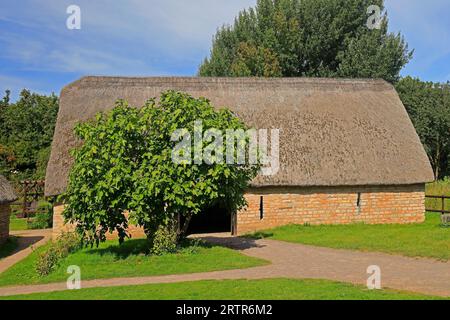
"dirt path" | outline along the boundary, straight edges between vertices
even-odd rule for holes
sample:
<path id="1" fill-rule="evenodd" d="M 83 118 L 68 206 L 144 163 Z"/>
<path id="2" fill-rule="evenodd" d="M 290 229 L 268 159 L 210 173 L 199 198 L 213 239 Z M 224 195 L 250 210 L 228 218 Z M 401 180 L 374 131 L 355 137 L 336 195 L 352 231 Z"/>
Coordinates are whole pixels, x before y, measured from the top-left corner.
<path id="1" fill-rule="evenodd" d="M 13 265 L 25 258 L 34 251 L 33 250 L 43 245 L 51 239 L 52 229 L 47 229 L 45 230 L 35 230 L 13 231 L 9 233 L 13 236 L 18 236 L 18 245 L 11 255 L 5 258 L 0 260 L 0 273 L 2 273 Z"/>
<path id="2" fill-rule="evenodd" d="M 212 243 L 227 246 L 240 251 L 249 256 L 265 259 L 271 261 L 271 265 L 247 269 L 176 275 L 96 280 L 87 280 L 82 282 L 82 288 L 122 286 L 127 285 L 138 285 L 156 283 L 167 283 L 206 280 L 239 279 L 290 278 L 304 278 L 327 279 L 365 285 L 368 277 L 367 270 L 368 266 L 375 265 L 381 267 L 381 283 L 384 288 L 388 288 L 418 292 L 426 294 L 450 297 L 450 262 L 440 262 L 429 259 L 417 259 L 378 253 L 371 253 L 323 248 L 270 240 L 255 240 L 229 237 L 221 234 L 203 236 L 203 238 Z M 0 296 L 67 290 L 65 283 L 0 288 Z"/>
<path id="3" fill-rule="evenodd" d="M 412 258 L 375 252 L 365 252 L 318 247 L 271 240 L 258 240 L 233 238 L 220 235 L 204 236 L 204 238 L 212 243 L 224 245 L 238 250 L 247 255 L 268 260 L 272 262 L 270 267 L 273 277 L 304 278 L 326 279 L 366 285 L 368 277 L 367 268 L 374 265 L 379 266 L 381 270 L 381 287 L 417 292 L 434 295 L 450 297 L 450 262 L 441 262 L 433 259 L 419 258 Z"/>

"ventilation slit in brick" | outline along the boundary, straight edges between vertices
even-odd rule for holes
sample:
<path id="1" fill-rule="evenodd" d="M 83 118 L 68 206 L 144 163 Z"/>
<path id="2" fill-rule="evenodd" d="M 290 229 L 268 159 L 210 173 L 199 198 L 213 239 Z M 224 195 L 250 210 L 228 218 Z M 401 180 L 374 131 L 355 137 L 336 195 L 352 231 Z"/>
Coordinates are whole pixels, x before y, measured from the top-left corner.
<path id="1" fill-rule="evenodd" d="M 262 195 L 260 198 L 260 219 L 261 221 L 264 217 L 264 199 Z"/>
<path id="2" fill-rule="evenodd" d="M 357 204 L 356 202 L 357 208 L 357 214 L 359 215 L 361 212 L 361 197 L 362 195 L 360 191 L 357 196 Z"/>

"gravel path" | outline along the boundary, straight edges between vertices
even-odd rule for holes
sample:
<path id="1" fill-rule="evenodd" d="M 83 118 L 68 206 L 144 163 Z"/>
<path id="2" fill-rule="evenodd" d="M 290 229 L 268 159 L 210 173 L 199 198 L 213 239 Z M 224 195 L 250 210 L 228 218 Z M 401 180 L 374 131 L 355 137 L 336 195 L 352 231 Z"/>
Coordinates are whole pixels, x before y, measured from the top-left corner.
<path id="1" fill-rule="evenodd" d="M 6 270 L 13 265 L 25 258 L 33 252 L 33 250 L 47 243 L 51 239 L 52 229 L 47 229 L 45 230 L 34 230 L 14 231 L 10 232 L 10 235 L 18 237 L 18 246 L 11 255 L 7 257 L 0 260 L 0 274 Z"/>
<path id="2" fill-rule="evenodd" d="M 95 280 L 82 281 L 82 288 L 122 286 L 161 283 L 168 283 L 205 280 L 240 279 L 289 278 L 299 278 L 326 279 L 365 285 L 368 277 L 367 268 L 372 265 L 378 265 L 381 269 L 381 281 L 382 287 L 416 292 L 433 295 L 450 297 L 450 262 L 441 262 L 430 259 L 418 259 L 380 253 L 374 253 L 316 247 L 271 240 L 256 240 L 232 237 L 222 234 L 198 235 L 211 243 L 226 246 L 237 250 L 246 255 L 272 261 L 270 265 L 246 269 L 175 275 Z M 0 288 L 0 296 L 67 290 L 65 283 Z"/>

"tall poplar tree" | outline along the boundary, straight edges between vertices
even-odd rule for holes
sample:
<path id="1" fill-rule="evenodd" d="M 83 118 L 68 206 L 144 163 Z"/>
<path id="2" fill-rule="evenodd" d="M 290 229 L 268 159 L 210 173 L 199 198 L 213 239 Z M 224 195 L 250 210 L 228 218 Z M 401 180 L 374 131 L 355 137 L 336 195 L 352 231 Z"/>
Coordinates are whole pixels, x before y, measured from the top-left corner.
<path id="1" fill-rule="evenodd" d="M 233 25 L 220 28 L 214 37 L 210 57 L 204 60 L 199 69 L 199 76 L 231 76 L 295 77 L 302 76 L 329 77 L 382 78 L 392 83 L 398 81 L 400 71 L 411 58 L 412 53 L 401 35 L 389 33 L 387 14 L 379 15 L 379 28 L 372 28 L 377 19 L 375 11 L 368 11 L 369 7 L 376 4 L 383 12 L 384 8 L 384 0 L 258 0 L 256 7 L 241 11 L 236 18 Z"/>

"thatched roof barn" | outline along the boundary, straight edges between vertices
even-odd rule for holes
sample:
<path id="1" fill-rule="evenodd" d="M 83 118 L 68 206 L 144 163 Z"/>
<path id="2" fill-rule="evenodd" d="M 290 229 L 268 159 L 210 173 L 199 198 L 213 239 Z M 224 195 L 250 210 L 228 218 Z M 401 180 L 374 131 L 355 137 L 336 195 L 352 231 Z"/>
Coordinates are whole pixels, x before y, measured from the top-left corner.
<path id="1" fill-rule="evenodd" d="M 17 200 L 17 196 L 13 187 L 12 186 L 4 176 L 0 175 L 0 205 L 4 204 L 8 204 Z"/>
<path id="2" fill-rule="evenodd" d="M 9 235 L 10 210 L 9 204 L 17 199 L 16 193 L 15 193 L 14 189 L 4 176 L 0 175 L 0 245 L 4 243 L 8 239 Z"/>
<path id="3" fill-rule="evenodd" d="M 287 188 L 322 188 L 368 186 L 394 186 L 421 185 L 434 179 L 433 173 L 426 154 L 410 119 L 393 86 L 382 80 L 291 78 L 271 79 L 249 78 L 132 78 L 110 77 L 85 77 L 65 87 L 61 92 L 60 106 L 52 149 L 47 171 L 45 192 L 47 196 L 60 194 L 65 190 L 72 161 L 68 151 L 78 144 L 72 131 L 76 123 L 90 119 L 98 113 L 112 108 L 117 99 L 126 99 L 131 105 L 140 106 L 149 98 L 156 97 L 164 90 L 173 89 L 187 92 L 196 97 L 205 96 L 217 107 L 225 106 L 231 109 L 251 127 L 268 129 L 275 128 L 280 129 L 280 169 L 275 176 L 259 176 L 253 183 L 253 187 L 266 188 L 282 187 Z"/>

